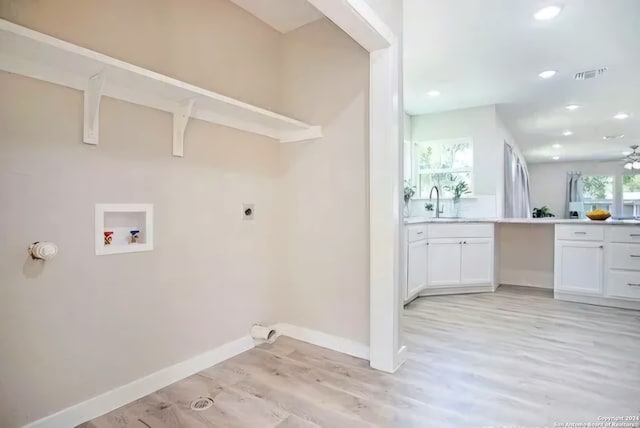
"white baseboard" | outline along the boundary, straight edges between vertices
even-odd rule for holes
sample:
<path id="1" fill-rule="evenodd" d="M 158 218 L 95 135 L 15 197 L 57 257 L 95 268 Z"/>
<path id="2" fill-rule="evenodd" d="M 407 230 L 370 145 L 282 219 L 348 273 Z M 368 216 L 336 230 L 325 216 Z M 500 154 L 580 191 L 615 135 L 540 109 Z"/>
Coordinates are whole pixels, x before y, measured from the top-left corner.
<path id="1" fill-rule="evenodd" d="M 23 428 L 50 428 L 73 427 L 107 413 L 167 386 L 255 347 L 252 337 L 248 335 L 214 349 L 141 378 L 80 403 L 28 424 Z M 278 335 L 283 335 L 342 353 L 369 360 L 369 346 L 341 337 L 285 323 L 280 323 L 275 325 Z"/>
<path id="2" fill-rule="evenodd" d="M 254 348 L 254 341 L 249 335 L 238 339 L 184 361 L 151 374 L 97 396 L 26 425 L 24 428 L 50 428 L 73 427 L 109 412 L 167 386 L 248 350 Z"/>
<path id="3" fill-rule="evenodd" d="M 369 346 L 346 338 L 329 334 L 315 330 L 284 323 L 277 323 L 275 327 L 278 335 L 282 335 L 315 345 L 342 353 L 364 359 L 369 360 L 370 354 Z"/>

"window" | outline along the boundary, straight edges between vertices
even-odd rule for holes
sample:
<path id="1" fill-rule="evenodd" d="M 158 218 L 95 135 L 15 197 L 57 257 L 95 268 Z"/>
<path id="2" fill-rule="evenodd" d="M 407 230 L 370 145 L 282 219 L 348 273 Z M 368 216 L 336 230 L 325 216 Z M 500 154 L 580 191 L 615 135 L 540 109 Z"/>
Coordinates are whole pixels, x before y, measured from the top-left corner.
<path id="1" fill-rule="evenodd" d="M 623 200 L 621 217 L 640 217 L 640 175 L 630 174 L 626 174 L 622 176 L 622 198 Z"/>
<path id="2" fill-rule="evenodd" d="M 614 178 L 611 176 L 583 176 L 583 192 L 584 212 L 591 211 L 597 209 L 603 209 L 608 211 L 612 211 L 614 187 Z"/>
<path id="3" fill-rule="evenodd" d="M 432 186 L 436 185 L 441 191 L 441 198 L 453 198 L 453 187 L 460 182 L 464 181 L 472 191 L 473 154 L 472 141 L 466 137 L 465 139 L 456 139 L 419 142 L 414 144 L 413 158 L 415 175 L 412 181 L 416 186 L 416 198 L 423 199 L 428 198 Z"/>

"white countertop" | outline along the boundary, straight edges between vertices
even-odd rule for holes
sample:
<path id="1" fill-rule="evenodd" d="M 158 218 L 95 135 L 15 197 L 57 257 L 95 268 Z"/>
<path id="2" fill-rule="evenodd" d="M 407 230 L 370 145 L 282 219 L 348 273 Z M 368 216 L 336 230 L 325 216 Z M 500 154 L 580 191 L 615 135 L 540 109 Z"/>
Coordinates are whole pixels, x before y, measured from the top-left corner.
<path id="1" fill-rule="evenodd" d="M 438 218 L 416 217 L 409 217 L 404 219 L 404 224 L 433 223 L 494 223 L 517 224 L 551 225 L 558 224 L 593 225 L 640 225 L 640 221 L 636 220 L 615 220 L 609 219 L 605 221 L 594 221 L 587 219 L 565 219 L 552 217 L 548 218 L 505 218 L 501 219 L 493 218 Z"/>

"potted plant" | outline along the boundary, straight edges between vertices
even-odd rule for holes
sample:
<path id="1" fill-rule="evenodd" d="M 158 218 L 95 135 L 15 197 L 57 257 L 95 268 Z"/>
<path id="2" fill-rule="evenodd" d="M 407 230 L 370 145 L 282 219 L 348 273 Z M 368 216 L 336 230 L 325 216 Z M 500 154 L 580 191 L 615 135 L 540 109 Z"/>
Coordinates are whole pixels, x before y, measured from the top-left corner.
<path id="1" fill-rule="evenodd" d="M 411 185 L 409 182 L 405 181 L 404 190 L 404 215 L 405 217 L 409 217 L 411 215 L 410 202 L 413 197 L 414 196 L 416 191 L 416 187 Z"/>
<path id="2" fill-rule="evenodd" d="M 458 178 L 451 178 L 451 184 L 447 185 L 445 189 L 453 193 L 453 199 L 452 197 L 454 215 L 457 217 L 459 216 L 460 206 L 460 200 L 463 195 L 471 193 L 468 185 L 465 180 L 458 180 Z"/>
<path id="3" fill-rule="evenodd" d="M 424 205 L 426 212 L 428 218 L 433 217 L 433 212 L 434 208 L 433 203 L 429 202 L 428 202 Z"/>

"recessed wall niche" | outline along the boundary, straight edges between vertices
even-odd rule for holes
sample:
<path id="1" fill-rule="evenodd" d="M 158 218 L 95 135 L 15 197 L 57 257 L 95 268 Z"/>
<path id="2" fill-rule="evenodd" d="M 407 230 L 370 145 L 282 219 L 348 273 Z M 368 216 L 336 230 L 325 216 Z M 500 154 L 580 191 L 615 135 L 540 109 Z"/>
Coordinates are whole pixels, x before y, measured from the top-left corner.
<path id="1" fill-rule="evenodd" d="M 153 249 L 153 204 L 95 204 L 95 255 L 105 255 L 149 251 Z"/>

